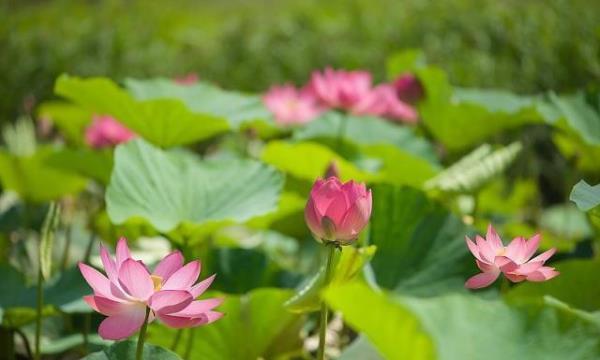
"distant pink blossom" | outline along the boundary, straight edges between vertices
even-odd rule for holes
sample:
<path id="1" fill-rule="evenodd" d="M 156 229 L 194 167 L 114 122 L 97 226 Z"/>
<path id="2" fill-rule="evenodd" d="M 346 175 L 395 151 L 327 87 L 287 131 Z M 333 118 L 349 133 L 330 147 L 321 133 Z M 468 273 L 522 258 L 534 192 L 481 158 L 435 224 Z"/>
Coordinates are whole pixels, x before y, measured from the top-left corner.
<path id="1" fill-rule="evenodd" d="M 558 276 L 559 272 L 552 267 L 544 266 L 545 262 L 557 251 L 553 248 L 533 258 L 532 257 L 537 250 L 540 242 L 540 234 L 536 235 L 527 241 L 521 237 L 515 238 L 508 246 L 504 246 L 499 236 L 490 223 L 485 240 L 477 234 L 475 243 L 466 236 L 466 243 L 471 253 L 475 256 L 477 265 L 482 272 L 467 280 L 465 287 L 472 289 L 482 288 L 490 285 L 503 273 L 507 279 L 513 282 L 529 281 L 540 282 L 548 280 Z"/>
<path id="2" fill-rule="evenodd" d="M 223 314 L 212 310 L 222 303 L 222 299 L 194 300 L 208 288 L 214 279 L 214 275 L 196 284 L 201 266 L 199 261 L 193 261 L 185 265 L 182 255 L 178 250 L 164 257 L 151 273 L 142 261 L 133 259 L 125 239 L 121 237 L 116 248 L 116 258 L 112 258 L 105 247 L 101 247 L 100 254 L 106 275 L 83 263 L 79 263 L 79 268 L 83 276 L 93 290 L 94 294 L 83 298 L 95 311 L 107 316 L 99 326 L 98 333 L 103 339 L 118 340 L 127 338 L 139 330 L 144 322 L 147 308 L 150 308 L 149 322 L 157 318 L 166 325 L 173 328 L 185 328 L 208 324 L 220 319 Z"/>
<path id="3" fill-rule="evenodd" d="M 272 86 L 269 90 L 263 97 L 264 104 L 274 115 L 276 122 L 284 125 L 301 124 L 312 121 L 322 113 L 324 109 L 318 105 L 317 101 L 312 92 L 306 89 L 298 89 L 292 85 L 288 84 L 281 86 Z"/>
<path id="4" fill-rule="evenodd" d="M 307 87 L 311 90 L 322 104 L 331 108 L 351 109 L 366 98 L 370 93 L 372 89 L 372 78 L 370 73 L 366 71 L 355 71 L 335 70 L 327 67 L 323 72 L 315 71 L 312 73 L 310 81 Z"/>
<path id="5" fill-rule="evenodd" d="M 353 106 L 350 110 L 353 114 L 360 115 L 367 115 L 378 116 L 409 123 L 415 123 L 418 119 L 418 112 L 410 105 L 400 100 L 397 96 L 394 87 L 390 84 L 381 84 L 371 90 L 369 94 L 365 96 L 362 100 Z"/>
<path id="6" fill-rule="evenodd" d="M 180 76 L 174 77 L 173 80 L 176 84 L 187 86 L 196 84 L 199 80 L 199 76 L 195 73 L 190 73 Z"/>
<path id="7" fill-rule="evenodd" d="M 336 177 L 330 177 L 325 180 L 319 179 L 315 182 L 311 190 L 309 199 L 305 208 L 305 220 L 310 230 L 318 240 L 324 242 L 328 241 L 346 245 L 355 241 L 370 219 L 372 207 L 372 194 L 363 183 L 356 183 L 352 181 L 343 183 Z"/>
<path id="8" fill-rule="evenodd" d="M 410 73 L 404 73 L 394 80 L 392 84 L 396 91 L 397 97 L 402 101 L 411 104 L 413 104 L 420 100 L 424 95 L 424 91 L 423 87 L 421 83 L 417 77 Z"/>
<path id="9" fill-rule="evenodd" d="M 88 145 L 94 148 L 101 148 L 114 146 L 126 142 L 135 137 L 135 134 L 124 126 L 111 116 L 103 115 L 95 115 L 92 120 L 92 123 L 85 129 L 85 140 Z"/>

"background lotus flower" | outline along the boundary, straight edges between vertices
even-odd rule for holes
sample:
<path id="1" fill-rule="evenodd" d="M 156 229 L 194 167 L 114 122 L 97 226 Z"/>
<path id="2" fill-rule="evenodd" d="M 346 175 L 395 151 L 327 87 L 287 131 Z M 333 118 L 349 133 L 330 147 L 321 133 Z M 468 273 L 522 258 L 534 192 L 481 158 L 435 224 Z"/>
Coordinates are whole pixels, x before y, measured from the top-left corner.
<path id="1" fill-rule="evenodd" d="M 94 148 L 100 148 L 114 146 L 124 142 L 126 142 L 135 137 L 134 133 L 125 127 L 112 117 L 103 115 L 101 116 L 97 115 L 93 117 L 92 124 L 87 127 L 85 133 L 85 140 L 88 145 Z"/>
<path id="2" fill-rule="evenodd" d="M 287 125 L 292 124 L 300 124 L 309 122 L 321 114 L 324 109 L 318 105 L 317 100 L 313 95 L 311 91 L 307 89 L 298 89 L 290 84 L 281 86 L 274 86 L 264 95 L 263 100 L 268 109 L 274 114 L 275 119 L 278 123 Z"/>
<path id="3" fill-rule="evenodd" d="M 199 76 L 195 73 L 189 73 L 184 75 L 175 77 L 173 80 L 176 84 L 180 85 L 185 86 L 195 85 L 199 80 Z"/>
<path id="4" fill-rule="evenodd" d="M 412 106 L 402 101 L 397 97 L 396 92 L 392 85 L 388 84 L 382 84 L 373 89 L 373 90 L 351 109 L 351 112 L 357 115 L 369 115 L 385 117 L 390 119 L 397 120 L 409 123 L 415 123 L 418 119 L 418 114 Z"/>
<path id="5" fill-rule="evenodd" d="M 150 308 L 149 322 L 157 318 L 170 327 L 177 328 L 192 327 L 207 324 L 218 320 L 223 314 L 212 310 L 222 303 L 222 299 L 194 300 L 208 288 L 214 279 L 214 275 L 196 284 L 200 271 L 200 261 L 193 261 L 185 265 L 182 253 L 176 251 L 164 257 L 151 274 L 143 262 L 132 258 L 125 239 L 121 238 L 116 247 L 116 258 L 112 258 L 106 248 L 102 246 L 100 253 L 106 276 L 88 265 L 80 263 L 79 268 L 85 279 L 94 291 L 93 295 L 85 296 L 84 300 L 96 311 L 108 317 L 101 322 L 98 331 L 100 336 L 105 339 L 117 340 L 127 338 L 139 330 L 145 322 L 146 308 Z"/>
<path id="6" fill-rule="evenodd" d="M 477 235 L 475 244 L 470 238 L 466 237 L 467 246 L 476 259 L 477 265 L 482 272 L 468 279 L 465 286 L 472 289 L 486 287 L 493 283 L 502 272 L 512 282 L 530 281 L 539 282 L 548 280 L 558 276 L 559 272 L 552 267 L 544 266 L 545 262 L 557 251 L 553 248 L 533 258 L 532 257 L 538 248 L 540 241 L 540 234 L 536 235 L 527 241 L 521 237 L 515 238 L 508 246 L 504 246 L 499 236 L 490 223 L 485 239 Z"/>
<path id="7" fill-rule="evenodd" d="M 322 104 L 328 107 L 335 108 L 350 109 L 370 94 L 372 87 L 372 78 L 370 73 L 366 71 L 354 71 L 334 70 L 330 68 L 326 68 L 323 72 L 316 71 L 312 73 L 308 87 Z"/>
<path id="8" fill-rule="evenodd" d="M 367 190 L 364 184 L 352 181 L 342 184 L 337 177 L 331 177 L 326 180 L 318 179 L 313 186 L 305 210 L 305 220 L 311 231 L 318 240 L 338 242 L 342 245 L 348 244 L 356 240 L 362 230 L 368 223 L 372 208 L 372 195 L 371 190 Z"/>
<path id="9" fill-rule="evenodd" d="M 411 104 L 413 104 L 420 100 L 424 95 L 424 90 L 422 85 L 418 78 L 412 74 L 408 73 L 404 73 L 395 79 L 392 83 L 398 97 L 402 101 Z"/>

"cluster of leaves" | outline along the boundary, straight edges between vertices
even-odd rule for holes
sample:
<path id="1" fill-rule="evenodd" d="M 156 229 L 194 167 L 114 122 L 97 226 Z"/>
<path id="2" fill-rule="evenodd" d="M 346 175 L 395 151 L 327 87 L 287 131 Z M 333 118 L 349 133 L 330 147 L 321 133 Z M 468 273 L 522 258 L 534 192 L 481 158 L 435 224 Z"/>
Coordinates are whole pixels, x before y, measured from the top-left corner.
<path id="1" fill-rule="evenodd" d="M 444 71 L 425 64 L 419 51 L 398 54 L 388 60 L 389 78 L 407 71 L 417 74 L 427 95 L 418 105 L 422 122 L 412 128 L 372 117 L 359 117 L 332 111 L 300 128 L 280 128 L 263 106 L 259 96 L 227 91 L 205 82 L 183 86 L 168 79 L 127 79 L 120 85 L 106 78 L 58 77 L 54 91 L 63 99 L 43 104 L 38 110 L 40 120 L 52 119 L 57 132 L 38 144 L 25 122 L 7 130 L 11 140 L 0 151 L 0 180 L 4 191 L 0 204 L 0 219 L 3 283 L 9 291 L 0 292 L 0 339 L 20 339 L 11 345 L 24 352 L 33 333 L 35 281 L 39 254 L 43 255 L 44 296 L 42 352 L 49 357 L 96 351 L 88 359 L 120 359 L 132 356 L 133 343 L 122 342 L 109 346 L 94 333 L 101 316 L 92 313 L 80 298 L 90 291 L 73 265 L 80 259 L 97 263 L 96 238 L 111 244 L 122 234 L 129 237 L 149 265 L 171 248 L 179 248 L 187 258 L 202 258 L 203 274 L 218 273 L 213 289 L 227 299 L 220 309 L 228 316 L 209 326 L 177 332 L 152 323 L 144 356 L 149 359 L 205 359 L 310 358 L 319 300 L 323 299 L 343 318 L 345 326 L 332 329 L 330 353 L 345 359 L 465 359 L 492 358 L 587 359 L 600 357 L 598 304 L 597 217 L 600 189 L 581 182 L 570 195 L 581 211 L 566 198 L 571 188 L 582 176 L 594 182 L 600 175 L 600 168 L 592 159 L 600 150 L 600 113 L 584 94 L 520 96 L 505 91 L 458 88 L 451 86 Z M 325 289 L 321 250 L 304 225 L 303 209 L 311 185 L 334 162 L 343 180 L 366 181 L 373 190 L 373 213 L 370 225 L 355 245 L 346 247 L 336 256 L 332 284 Z M 477 271 L 463 236 L 482 232 L 491 220 L 504 236 L 531 236 L 540 228 L 545 249 L 556 246 L 561 252 L 555 265 L 563 275 L 545 284 L 531 283 L 474 293 L 464 290 L 464 280 Z M 113 116 L 139 136 L 113 149 L 97 150 L 87 147 L 83 134 L 94 113 Z M 48 200 L 61 200 L 63 211 L 54 243 L 37 243 Z M 489 353 L 501 343 L 503 351 Z"/>

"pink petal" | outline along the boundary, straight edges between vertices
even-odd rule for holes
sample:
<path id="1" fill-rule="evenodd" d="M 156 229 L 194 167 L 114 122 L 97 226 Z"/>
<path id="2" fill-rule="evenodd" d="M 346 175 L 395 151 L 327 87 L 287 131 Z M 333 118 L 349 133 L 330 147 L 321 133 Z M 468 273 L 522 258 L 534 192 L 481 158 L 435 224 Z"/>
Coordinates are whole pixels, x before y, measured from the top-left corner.
<path id="1" fill-rule="evenodd" d="M 95 269 L 83 263 L 79 263 L 79 269 L 86 281 L 90 286 L 93 290 L 96 295 L 100 295 L 109 298 L 113 298 L 110 288 L 110 282 L 108 278 Z"/>
<path id="2" fill-rule="evenodd" d="M 496 265 L 483 262 L 477 259 L 476 258 L 476 263 L 479 269 L 483 272 L 499 271 L 499 269 Z"/>
<path id="3" fill-rule="evenodd" d="M 188 290 L 196 281 L 200 273 L 200 263 L 197 261 L 192 261 L 181 268 L 171 275 L 167 281 L 163 285 L 162 290 Z"/>
<path id="4" fill-rule="evenodd" d="M 542 237 L 538 234 L 535 235 L 526 242 L 526 247 L 527 249 L 524 255 L 524 261 L 528 260 L 534 255 L 538 248 L 541 238 Z"/>
<path id="5" fill-rule="evenodd" d="M 188 291 L 182 290 L 162 290 L 153 294 L 149 300 L 149 306 L 158 314 L 168 314 L 180 311 L 186 308 L 193 300 L 192 295 Z"/>
<path id="6" fill-rule="evenodd" d="M 339 228 L 344 217 L 349 209 L 350 204 L 349 204 L 346 196 L 343 191 L 338 191 L 335 195 L 333 199 L 330 203 L 325 212 L 324 215 L 325 216 L 332 220 L 336 228 Z"/>
<path id="7" fill-rule="evenodd" d="M 180 251 L 175 251 L 164 257 L 156 267 L 153 274 L 159 276 L 163 279 L 163 283 L 174 273 L 178 270 L 183 266 L 184 260 L 183 256 Z"/>
<path id="8" fill-rule="evenodd" d="M 158 314 L 158 318 L 166 325 L 169 327 L 178 329 L 183 328 L 188 328 L 197 326 L 208 323 L 209 320 L 207 314 L 201 314 L 201 316 L 193 318 L 187 317 L 176 316 L 164 314 Z"/>
<path id="9" fill-rule="evenodd" d="M 489 286 L 491 284 L 497 279 L 500 273 L 498 270 L 494 272 L 488 272 L 480 273 L 469 278 L 465 284 L 465 287 L 471 289 L 477 289 Z"/>
<path id="10" fill-rule="evenodd" d="M 348 211 L 345 216 L 341 224 L 337 230 L 337 240 L 351 240 L 355 239 L 367 224 L 370 217 L 368 199 L 364 197 L 358 199 Z"/>
<path id="11" fill-rule="evenodd" d="M 224 314 L 220 312 L 212 311 L 208 311 L 206 314 L 208 318 L 208 320 L 207 324 L 209 324 L 218 320 L 224 316 Z"/>
<path id="12" fill-rule="evenodd" d="M 315 182 L 315 185 L 311 191 L 311 196 L 310 196 L 314 203 L 315 208 L 317 215 L 325 216 L 327 210 L 331 204 L 337 197 L 341 192 L 341 185 L 340 181 L 336 178 L 330 178 L 323 182 L 317 187 Z"/>
<path id="13" fill-rule="evenodd" d="M 547 261 L 550 257 L 554 255 L 556 251 L 556 248 L 553 248 L 546 251 L 541 254 L 530 260 L 530 262 L 536 262 L 540 261 L 543 262 Z"/>
<path id="14" fill-rule="evenodd" d="M 515 283 L 521 282 L 526 279 L 526 277 L 522 275 L 518 275 L 513 273 L 505 273 L 504 276 L 512 282 Z"/>
<path id="15" fill-rule="evenodd" d="M 493 263 L 496 254 L 491 248 L 489 244 L 483 238 L 478 235 L 476 237 L 476 243 L 479 250 L 479 253 L 483 261 L 489 263 Z"/>
<path id="16" fill-rule="evenodd" d="M 196 298 L 206 291 L 206 290 L 212 283 L 216 276 L 216 274 L 213 275 L 200 282 L 192 287 L 190 291 L 191 294 L 194 299 Z"/>
<path id="17" fill-rule="evenodd" d="M 126 238 L 122 237 L 121 237 L 118 242 L 116 248 L 116 260 L 117 268 L 119 269 L 125 260 L 126 260 L 132 257 L 131 256 L 130 251 L 128 247 Z"/>
<path id="18" fill-rule="evenodd" d="M 317 214 L 314 204 L 313 199 L 309 197 L 305 210 L 305 221 L 310 230 L 316 237 L 320 238 L 324 238 L 325 234 L 321 224 L 320 218 Z"/>
<path id="19" fill-rule="evenodd" d="M 530 260 L 530 262 L 520 265 L 517 269 L 513 271 L 516 274 L 526 276 L 531 273 L 538 270 L 538 269 L 542 267 L 544 263 L 541 261 L 535 262 L 531 262 Z"/>
<path id="20" fill-rule="evenodd" d="M 128 305 L 120 302 L 114 301 L 110 299 L 99 296 L 84 296 L 83 299 L 91 308 L 100 313 L 107 316 L 111 316 L 122 312 L 126 309 Z"/>
<path id="21" fill-rule="evenodd" d="M 518 268 L 518 264 L 517 264 L 511 259 L 507 257 L 503 256 L 496 256 L 494 260 L 494 264 L 499 267 L 501 271 L 505 273 L 508 272 L 512 272 L 516 270 Z"/>
<path id="22" fill-rule="evenodd" d="M 119 283 L 127 293 L 137 299 L 144 301 L 148 299 L 154 292 L 154 284 L 145 266 L 141 264 L 137 261 L 132 259 L 126 259 L 121 266 L 119 272 Z"/>
<path id="23" fill-rule="evenodd" d="M 200 300 L 192 301 L 186 308 L 178 312 L 171 314 L 172 315 L 186 317 L 196 317 L 213 309 L 223 303 L 224 299 L 220 298 L 210 298 L 212 299 Z"/>
<path id="24" fill-rule="evenodd" d="M 510 242 L 506 249 L 506 256 L 518 263 L 523 263 L 525 260 L 525 256 L 527 252 L 527 245 L 523 237 L 517 237 Z"/>
<path id="25" fill-rule="evenodd" d="M 465 240 L 467 244 L 468 248 L 473 255 L 477 260 L 483 261 L 479 253 L 479 249 L 478 247 L 469 237 L 465 236 Z"/>
<path id="26" fill-rule="evenodd" d="M 487 230 L 486 239 L 488 243 L 494 252 L 495 252 L 499 249 L 503 249 L 505 247 L 504 246 L 499 236 L 493 227 L 490 223 Z"/>
<path id="27" fill-rule="evenodd" d="M 102 244 L 100 247 L 100 255 L 102 263 L 103 263 L 104 269 L 108 277 L 111 282 L 116 282 L 118 279 L 118 272 L 115 261 L 113 259 L 106 248 Z"/>
<path id="28" fill-rule="evenodd" d="M 542 267 L 526 276 L 528 281 L 536 282 L 540 282 L 544 281 L 549 280 L 559 275 L 560 273 L 553 268 L 551 267 Z"/>
<path id="29" fill-rule="evenodd" d="M 124 311 L 118 314 L 109 317 L 102 321 L 99 327 L 98 332 L 103 339 L 112 340 L 119 340 L 124 339 L 132 335 L 141 328 L 144 322 L 146 310 L 145 306 L 138 304 L 130 306 Z"/>

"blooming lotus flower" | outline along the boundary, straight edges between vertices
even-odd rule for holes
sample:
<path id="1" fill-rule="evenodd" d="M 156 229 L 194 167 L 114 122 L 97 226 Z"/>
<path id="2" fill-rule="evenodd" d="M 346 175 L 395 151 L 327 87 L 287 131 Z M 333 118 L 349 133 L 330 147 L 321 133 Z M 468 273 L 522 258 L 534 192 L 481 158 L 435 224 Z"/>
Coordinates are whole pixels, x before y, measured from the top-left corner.
<path id="1" fill-rule="evenodd" d="M 141 328 L 145 321 L 146 309 L 150 308 L 149 322 L 157 318 L 166 325 L 173 328 L 185 328 L 208 324 L 218 320 L 223 314 L 212 310 L 222 303 L 222 299 L 194 300 L 208 288 L 214 279 L 214 275 L 196 284 L 200 271 L 200 261 L 193 261 L 185 265 L 182 254 L 178 251 L 173 252 L 162 259 L 151 273 L 143 262 L 132 258 L 125 239 L 121 237 L 116 248 L 116 258 L 112 258 L 105 247 L 101 247 L 100 254 L 106 275 L 83 263 L 79 263 L 79 268 L 83 276 L 93 290 L 94 294 L 83 298 L 95 311 L 107 316 L 99 326 L 98 333 L 104 339 L 117 340 L 129 337 Z"/>
<path id="2" fill-rule="evenodd" d="M 466 237 L 467 246 L 476 259 L 477 265 L 482 272 L 468 279 L 464 286 L 473 289 L 481 288 L 491 285 L 502 272 L 508 280 L 515 282 L 528 281 L 539 282 L 548 280 L 560 275 L 553 267 L 544 266 L 545 262 L 556 252 L 555 247 L 533 258 L 532 257 L 538 248 L 540 241 L 540 234 L 535 235 L 527 241 L 521 237 L 515 238 L 508 246 L 504 246 L 499 236 L 490 223 L 485 239 L 477 235 L 475 244 L 470 238 Z"/>
<path id="3" fill-rule="evenodd" d="M 364 71 L 354 71 L 334 70 L 330 68 L 326 68 L 323 72 L 316 71 L 312 73 L 308 87 L 323 105 L 334 108 L 350 109 L 370 94 L 372 87 L 372 82 L 371 73 Z"/>
<path id="4" fill-rule="evenodd" d="M 115 119 L 110 116 L 94 116 L 91 125 L 89 125 L 85 131 L 85 139 L 87 144 L 94 148 L 100 148 L 112 146 L 128 141 L 136 135 L 121 124 Z"/>
<path id="5" fill-rule="evenodd" d="M 412 74 L 408 73 L 404 73 L 394 80 L 393 85 L 397 94 L 398 98 L 402 101 L 410 104 L 414 104 L 424 96 L 424 90 L 418 78 Z"/>
<path id="6" fill-rule="evenodd" d="M 393 86 L 389 84 L 383 84 L 376 87 L 358 103 L 351 109 L 351 112 L 357 115 L 369 115 L 385 117 L 390 119 L 397 120 L 409 123 L 415 123 L 418 119 L 418 114 L 412 106 L 402 101 L 397 97 L 396 92 Z"/>
<path id="7" fill-rule="evenodd" d="M 342 245 L 346 245 L 356 240 L 362 230 L 368 223 L 372 208 L 372 195 L 371 190 L 367 190 L 364 184 L 352 181 L 342 184 L 337 177 L 331 177 L 326 180 L 318 179 L 313 186 L 305 210 L 305 220 L 310 230 L 318 240 L 325 242 L 334 242 Z"/>
<path id="8" fill-rule="evenodd" d="M 297 124 L 301 124 L 309 122 L 321 114 L 324 109 L 318 104 L 316 99 L 308 89 L 298 89 L 289 84 L 281 86 L 274 86 L 264 95 L 263 100 L 268 109 L 273 113 L 277 122 L 284 125 Z"/>

